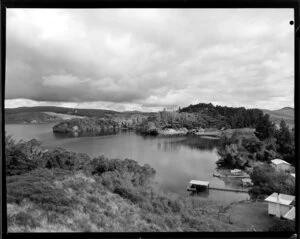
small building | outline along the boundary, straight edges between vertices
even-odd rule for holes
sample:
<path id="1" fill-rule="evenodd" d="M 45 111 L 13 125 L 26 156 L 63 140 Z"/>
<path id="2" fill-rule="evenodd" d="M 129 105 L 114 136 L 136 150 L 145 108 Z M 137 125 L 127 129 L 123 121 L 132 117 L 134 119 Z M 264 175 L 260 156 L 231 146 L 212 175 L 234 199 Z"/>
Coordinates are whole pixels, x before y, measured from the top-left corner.
<path id="1" fill-rule="evenodd" d="M 295 221 L 295 207 L 292 207 L 283 217 L 283 218 L 288 220 Z"/>
<path id="2" fill-rule="evenodd" d="M 237 175 L 235 176 L 242 175 L 242 171 L 238 169 L 232 169 L 234 170 L 230 170 L 230 173 L 233 175 Z"/>
<path id="3" fill-rule="evenodd" d="M 253 184 L 251 179 L 249 178 L 243 178 L 242 181 L 243 187 L 246 187 L 254 185 Z"/>
<path id="4" fill-rule="evenodd" d="M 289 171 L 291 169 L 291 165 L 287 162 L 281 159 L 273 159 L 275 160 L 271 160 L 271 165 L 277 170 Z"/>
<path id="5" fill-rule="evenodd" d="M 207 181 L 191 180 L 189 183 L 189 185 L 187 189 L 189 191 L 201 191 L 209 188 L 209 182 Z"/>
<path id="6" fill-rule="evenodd" d="M 294 200 L 295 200 L 295 196 L 283 194 L 279 194 L 275 192 L 269 196 L 264 200 L 268 202 L 268 213 L 269 215 L 273 215 L 279 218 L 280 218 L 286 215 L 287 213 L 293 206 L 291 205 Z"/>
<path id="7" fill-rule="evenodd" d="M 294 178 L 295 178 L 295 173 L 291 173 L 290 175 Z"/>

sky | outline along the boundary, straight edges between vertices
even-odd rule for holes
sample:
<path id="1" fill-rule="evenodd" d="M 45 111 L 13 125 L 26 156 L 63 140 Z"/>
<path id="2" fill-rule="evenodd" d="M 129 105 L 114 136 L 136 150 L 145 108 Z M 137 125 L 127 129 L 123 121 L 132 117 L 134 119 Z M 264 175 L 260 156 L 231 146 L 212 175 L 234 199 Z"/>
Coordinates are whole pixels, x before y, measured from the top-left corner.
<path id="1" fill-rule="evenodd" d="M 182 107 L 198 103 L 211 103 L 223 106 L 269 109 L 273 110 L 285 107 L 294 107 L 294 27 L 289 22 L 294 19 L 292 9 L 7 9 L 7 22 L 5 108 L 27 106 L 43 106 L 48 105 L 77 108 L 93 108 L 123 111 L 129 110 L 152 111 Z"/>

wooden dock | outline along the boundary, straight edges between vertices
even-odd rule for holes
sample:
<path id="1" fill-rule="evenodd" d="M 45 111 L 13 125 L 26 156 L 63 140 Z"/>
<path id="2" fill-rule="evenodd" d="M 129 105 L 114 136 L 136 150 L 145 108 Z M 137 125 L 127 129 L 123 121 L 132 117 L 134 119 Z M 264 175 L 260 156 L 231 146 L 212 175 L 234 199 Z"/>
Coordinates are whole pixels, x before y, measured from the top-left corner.
<path id="1" fill-rule="evenodd" d="M 209 181 L 203 181 L 195 180 L 191 180 L 188 187 L 187 186 L 187 191 L 191 191 L 195 192 L 212 189 L 213 190 L 227 191 L 234 192 L 248 193 L 250 191 L 247 189 L 237 189 L 225 188 L 221 188 L 213 186 L 210 186 L 210 185 Z"/>
<path id="2" fill-rule="evenodd" d="M 248 175 L 240 175 L 234 176 L 236 175 L 222 175 L 218 173 L 213 173 L 214 178 L 215 177 L 226 178 L 250 178 L 250 176 Z"/>
<path id="3" fill-rule="evenodd" d="M 224 191 L 239 192 L 247 193 L 250 191 L 247 189 L 236 189 L 222 188 L 214 187 L 210 186 L 209 189 L 216 190 Z"/>
<path id="4" fill-rule="evenodd" d="M 227 176 L 221 175 L 217 175 L 219 176 L 214 175 L 215 177 L 230 178 L 250 178 L 250 176 L 240 175 L 242 176 L 233 176 L 229 175 Z"/>

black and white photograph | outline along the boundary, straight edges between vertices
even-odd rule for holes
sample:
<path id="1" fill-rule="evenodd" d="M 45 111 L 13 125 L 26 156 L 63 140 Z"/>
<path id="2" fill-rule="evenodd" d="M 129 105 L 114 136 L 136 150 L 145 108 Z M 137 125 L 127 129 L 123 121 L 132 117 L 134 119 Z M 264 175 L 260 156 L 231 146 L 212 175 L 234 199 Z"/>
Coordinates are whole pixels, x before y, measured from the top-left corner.
<path id="1" fill-rule="evenodd" d="M 7 232 L 256 232 L 295 232 L 296 190 L 295 123 L 294 116 L 295 66 L 294 9 L 289 8 L 48 8 L 7 8 L 6 13 L 6 52 L 4 118 L 5 122 L 5 155 L 7 223 Z"/>

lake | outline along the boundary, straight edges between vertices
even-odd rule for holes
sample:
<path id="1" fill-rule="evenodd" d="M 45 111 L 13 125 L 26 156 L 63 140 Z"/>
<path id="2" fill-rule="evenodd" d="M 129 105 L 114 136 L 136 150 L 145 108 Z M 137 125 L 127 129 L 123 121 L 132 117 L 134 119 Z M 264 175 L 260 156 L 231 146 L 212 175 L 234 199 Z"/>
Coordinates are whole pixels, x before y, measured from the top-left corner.
<path id="1" fill-rule="evenodd" d="M 172 137 L 147 137 L 139 135 L 132 131 L 122 131 L 113 135 L 86 137 L 78 137 L 74 138 L 66 137 L 59 137 L 52 132 L 52 128 L 55 123 L 45 124 L 9 124 L 5 125 L 5 130 L 17 140 L 21 139 L 25 140 L 29 140 L 34 138 L 40 141 L 50 149 L 59 146 L 68 150 L 85 153 L 92 157 L 103 155 L 109 158 L 119 158 L 121 159 L 130 158 L 138 162 L 142 165 L 147 163 L 156 170 L 156 176 L 155 180 L 159 188 L 166 192 L 170 192 L 189 197 L 190 193 L 186 190 L 190 179 L 200 180 L 209 181 L 211 186 L 226 188 L 241 188 L 238 185 L 228 182 L 212 176 L 216 168 L 215 162 L 219 159 L 216 149 L 219 140 L 194 136 Z M 210 190 L 206 193 L 200 196 L 227 204 L 237 201 L 249 199 L 249 195 L 245 193 L 228 192 L 215 190 Z"/>

